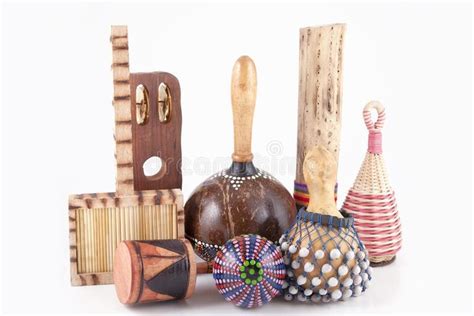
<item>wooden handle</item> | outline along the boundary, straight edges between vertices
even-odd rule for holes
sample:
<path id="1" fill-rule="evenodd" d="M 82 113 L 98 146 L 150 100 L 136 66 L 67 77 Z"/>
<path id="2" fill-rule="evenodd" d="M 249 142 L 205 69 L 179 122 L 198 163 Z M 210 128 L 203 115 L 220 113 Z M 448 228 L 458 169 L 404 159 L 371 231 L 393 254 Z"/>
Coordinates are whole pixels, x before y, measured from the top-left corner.
<path id="1" fill-rule="evenodd" d="M 303 165 L 304 178 L 307 184 L 310 196 L 310 200 L 307 211 L 310 212 L 334 216 L 341 218 L 343 217 L 336 207 L 334 196 L 334 187 L 336 183 L 337 168 L 337 164 L 333 155 L 328 150 L 321 146 L 317 146 L 310 150 L 306 155 Z"/>
<path id="2" fill-rule="evenodd" d="M 250 162 L 253 157 L 251 150 L 252 130 L 252 125 L 256 99 L 256 94 L 257 82 L 255 65 L 251 58 L 247 56 L 241 56 L 234 65 L 232 74 L 231 89 L 232 108 L 233 112 L 234 134 L 234 152 L 232 156 L 233 161 L 240 162 Z"/>

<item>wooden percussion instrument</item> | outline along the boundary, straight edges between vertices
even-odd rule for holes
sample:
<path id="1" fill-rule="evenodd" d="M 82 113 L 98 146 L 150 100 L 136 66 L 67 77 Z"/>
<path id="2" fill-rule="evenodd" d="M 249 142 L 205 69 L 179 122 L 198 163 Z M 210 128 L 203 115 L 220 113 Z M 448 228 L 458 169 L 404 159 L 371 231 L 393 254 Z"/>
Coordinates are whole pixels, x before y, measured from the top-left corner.
<path id="1" fill-rule="evenodd" d="M 331 152 L 320 146 L 318 146 L 306 154 L 303 167 L 304 175 L 311 197 L 307 209 L 303 208 L 298 213 L 296 222 L 280 240 L 288 277 L 285 287 L 285 299 L 292 300 L 295 296 L 301 301 L 325 302 L 342 300 L 352 296 L 359 296 L 369 285 L 372 273 L 364 246 L 358 237 L 353 225 L 353 218 L 338 211 L 334 200 L 333 191 L 336 179 L 336 171 L 337 165 Z"/>
<path id="2" fill-rule="evenodd" d="M 210 272 L 211 266 L 206 262 L 196 264 L 194 252 L 192 247 L 187 239 L 176 239 L 172 240 L 158 240 L 124 241 L 119 244 L 115 253 L 113 277 L 117 295 L 122 304 L 132 304 L 165 301 L 189 298 L 194 292 L 197 274 Z"/>
<path id="3" fill-rule="evenodd" d="M 186 220 L 185 225 L 186 237 L 191 240 L 199 256 L 205 260 L 210 261 L 214 258 L 219 248 L 228 240 L 238 235 L 247 234 L 256 234 L 275 242 L 294 220 L 296 213 L 295 203 L 289 192 L 272 176 L 268 173 L 255 167 L 252 162 L 253 156 L 251 150 L 252 123 L 256 97 L 256 88 L 257 82 L 255 65 L 249 57 L 243 56 L 238 59 L 234 66 L 232 76 L 231 89 L 234 129 L 234 151 L 230 168 L 213 175 L 196 188 L 185 205 L 185 212 Z"/>
<path id="4" fill-rule="evenodd" d="M 316 27 L 306 27 L 300 29 L 299 76 L 297 156 L 296 174 L 294 186 L 294 196 L 298 208 L 307 206 L 310 198 L 303 174 L 303 164 L 306 154 L 317 145 L 322 146 L 332 153 L 337 165 L 339 154 L 341 121 L 342 113 L 343 56 L 344 47 L 345 24 L 333 24 Z M 337 186 L 334 186 L 333 199 L 337 194 Z"/>
<path id="5" fill-rule="evenodd" d="M 128 38 L 127 26 L 113 26 L 111 36 L 113 61 L 112 65 L 114 94 L 113 103 L 115 112 L 116 176 L 116 192 L 70 195 L 69 200 L 69 216 L 71 279 L 72 285 L 112 284 L 112 268 L 115 249 L 121 240 L 184 238 L 184 214 L 181 187 L 182 182 L 181 167 L 181 122 L 180 89 L 178 80 L 171 74 L 159 72 L 147 73 L 129 73 Z M 146 174 L 145 165 L 149 159 L 160 159 L 162 163 L 161 169 L 155 174 Z"/>

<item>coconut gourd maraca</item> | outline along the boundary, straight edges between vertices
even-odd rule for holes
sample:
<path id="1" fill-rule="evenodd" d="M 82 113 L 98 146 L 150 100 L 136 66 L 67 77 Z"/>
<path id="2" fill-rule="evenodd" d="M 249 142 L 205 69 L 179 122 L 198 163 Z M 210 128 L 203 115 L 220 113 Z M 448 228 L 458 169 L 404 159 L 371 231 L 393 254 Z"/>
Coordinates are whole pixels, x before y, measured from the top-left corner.
<path id="1" fill-rule="evenodd" d="M 338 212 L 334 199 L 334 187 L 336 180 L 336 162 L 331 153 L 321 146 L 317 146 L 306 154 L 303 166 L 304 177 L 309 189 L 310 199 L 308 207 L 299 210 L 295 224 L 281 237 L 280 241 L 285 263 L 287 267 L 287 280 L 284 285 L 285 291 L 285 299 L 292 300 L 295 296 L 301 301 L 325 302 L 342 300 L 352 296 L 358 296 L 368 287 L 372 276 L 372 270 L 369 264 L 367 253 L 363 244 L 359 239 L 353 225 L 353 218 L 347 214 Z"/>
<path id="2" fill-rule="evenodd" d="M 242 56 L 235 63 L 232 74 L 231 93 L 234 128 L 234 151 L 230 168 L 213 175 L 196 188 L 185 205 L 185 227 L 186 237 L 193 243 L 196 253 L 205 260 L 212 261 L 220 247 L 228 240 L 236 236 L 244 234 L 257 234 L 274 242 L 278 240 L 281 235 L 293 222 L 296 214 L 296 207 L 293 198 L 283 185 L 268 173 L 255 167 L 252 162 L 253 156 L 251 150 L 252 124 L 256 98 L 256 70 L 253 62 L 248 56 Z"/>

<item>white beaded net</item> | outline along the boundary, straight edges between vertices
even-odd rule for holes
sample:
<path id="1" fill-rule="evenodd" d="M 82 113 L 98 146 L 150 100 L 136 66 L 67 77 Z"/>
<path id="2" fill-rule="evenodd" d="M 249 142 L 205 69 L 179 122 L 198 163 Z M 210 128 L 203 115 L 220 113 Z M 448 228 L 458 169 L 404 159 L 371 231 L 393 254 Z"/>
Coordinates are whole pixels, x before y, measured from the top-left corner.
<path id="1" fill-rule="evenodd" d="M 298 214 L 296 222 L 280 239 L 280 245 L 287 270 L 287 278 L 283 285 L 284 298 L 290 301 L 296 299 L 303 302 L 324 302 L 339 301 L 358 296 L 368 288 L 372 279 L 372 270 L 368 258 L 368 254 L 363 244 L 359 239 L 353 225 L 353 220 L 350 216 L 343 219 L 330 216 L 310 213 L 301 208 Z"/>

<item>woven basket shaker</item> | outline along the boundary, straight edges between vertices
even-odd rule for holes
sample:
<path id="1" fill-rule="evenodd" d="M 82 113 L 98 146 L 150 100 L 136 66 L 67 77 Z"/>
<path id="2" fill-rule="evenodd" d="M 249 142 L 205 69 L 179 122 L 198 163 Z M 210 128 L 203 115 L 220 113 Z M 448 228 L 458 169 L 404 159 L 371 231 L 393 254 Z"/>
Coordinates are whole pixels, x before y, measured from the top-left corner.
<path id="1" fill-rule="evenodd" d="M 357 177 L 353 186 L 349 191 L 344 203 L 342 209 L 353 216 L 355 220 L 355 227 L 369 254 L 369 260 L 373 266 L 389 264 L 395 260 L 396 253 L 400 250 L 402 242 L 401 226 L 394 192 L 389 182 L 382 150 L 382 130 L 385 120 L 385 109 L 379 101 L 371 101 L 364 107 L 363 114 L 365 123 L 369 131 L 368 150 Z M 377 122 L 372 122 L 371 112 L 374 108 L 378 112 Z"/>

